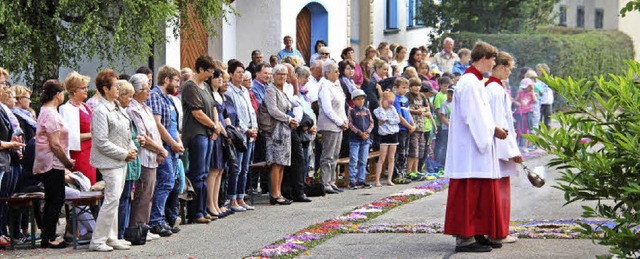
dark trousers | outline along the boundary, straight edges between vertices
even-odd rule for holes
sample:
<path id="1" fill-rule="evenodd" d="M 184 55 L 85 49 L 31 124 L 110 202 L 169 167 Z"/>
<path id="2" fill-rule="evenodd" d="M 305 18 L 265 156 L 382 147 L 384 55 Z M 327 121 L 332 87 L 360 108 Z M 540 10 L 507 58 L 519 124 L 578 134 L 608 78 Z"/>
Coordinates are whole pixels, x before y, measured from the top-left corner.
<path id="1" fill-rule="evenodd" d="M 10 197 L 15 192 L 17 183 L 20 175 L 21 170 L 20 169 L 20 165 L 16 166 L 12 165 L 11 170 L 4 173 L 4 177 L 2 179 L 1 184 L 0 197 Z M 8 215 L 8 206 L 4 204 L 0 204 L 0 235 L 4 235 L 8 236 L 8 222 L 9 224 Z"/>
<path id="2" fill-rule="evenodd" d="M 550 104 L 542 104 L 541 107 L 541 122 L 545 124 L 546 125 L 549 130 L 550 128 L 550 117 L 552 113 L 552 105 Z"/>
<path id="3" fill-rule="evenodd" d="M 41 174 L 41 178 L 44 185 L 44 191 L 45 195 L 44 199 L 45 203 L 44 208 L 43 218 L 42 239 L 52 241 L 55 239 L 56 229 L 58 220 L 65 198 L 65 193 L 64 170 L 53 169 L 45 173 Z"/>
<path id="4" fill-rule="evenodd" d="M 118 239 L 123 239 L 125 230 L 129 225 L 130 218 L 131 214 L 131 210 L 132 192 L 134 184 L 134 180 L 125 180 L 124 188 L 119 201 L 118 216 Z"/>
<path id="5" fill-rule="evenodd" d="M 409 145 L 409 136 L 408 131 L 404 130 L 400 130 L 398 134 L 398 141 L 399 143 L 396 150 L 395 159 L 395 163 L 393 179 L 400 177 L 405 177 L 406 168 L 407 164 L 408 149 Z"/>
<path id="6" fill-rule="evenodd" d="M 267 193 L 270 184 L 269 181 L 269 171 L 263 171 L 259 172 L 250 172 L 247 182 L 247 190 L 253 190 L 257 189 L 259 183 L 263 193 Z M 256 138 L 253 156 L 253 163 L 266 161 L 266 152 L 265 154 L 266 146 L 266 140 L 263 134 L 258 134 L 257 138 Z"/>
<path id="7" fill-rule="evenodd" d="M 297 129 L 291 132 L 291 165 L 284 168 L 283 182 L 282 185 L 283 195 L 287 198 L 292 199 L 303 195 L 304 193 L 306 171 L 304 167 L 305 161 L 302 146 L 300 133 Z"/>

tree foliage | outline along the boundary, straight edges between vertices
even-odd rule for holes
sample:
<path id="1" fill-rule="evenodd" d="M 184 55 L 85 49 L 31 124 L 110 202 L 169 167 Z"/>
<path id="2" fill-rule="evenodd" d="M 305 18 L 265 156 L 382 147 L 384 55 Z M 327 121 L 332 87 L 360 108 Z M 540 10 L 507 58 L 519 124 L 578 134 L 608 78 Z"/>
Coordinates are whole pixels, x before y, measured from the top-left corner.
<path id="1" fill-rule="evenodd" d="M 553 7 L 559 0 L 446 0 L 439 1 L 426 0 L 421 0 L 418 11 L 417 19 L 424 21 L 425 26 L 430 27 L 434 29 L 430 36 L 432 40 L 443 33 L 465 31 L 480 33 L 521 33 L 535 30 L 537 26 L 542 25 L 551 24 L 553 17 Z"/>
<path id="2" fill-rule="evenodd" d="M 79 61 L 95 57 L 114 66 L 124 66 L 115 62 L 119 60 L 138 60 L 153 55 L 152 43 L 166 41 L 165 26 L 174 26 L 173 37 L 181 33 L 177 28 L 182 24 L 182 33 L 188 33 L 191 28 L 187 26 L 192 19 L 201 22 L 209 32 L 214 32 L 215 21 L 220 21 L 229 12 L 227 0 L 165 0 L 161 1 L 135 0 L 6 0 L 0 2 L 0 65 L 9 70 L 13 75 L 25 80 L 33 87 L 34 96 L 38 96 L 39 88 L 45 80 L 58 77 L 59 67 L 77 68 Z"/>
<path id="3" fill-rule="evenodd" d="M 542 78 L 556 93 L 568 100 L 567 111 L 553 115 L 561 126 L 550 130 L 543 125 L 537 134 L 524 136 L 538 146 L 548 151 L 553 156 L 548 165 L 560 169 L 559 185 L 553 187 L 564 191 L 567 203 L 582 201 L 596 201 L 593 206 L 583 206 L 583 217 L 598 217 L 611 219 L 615 224 L 606 224 L 594 229 L 586 224 L 582 225 L 584 233 L 598 240 L 600 244 L 612 246 L 611 251 L 622 258 L 635 257 L 640 250 L 640 216 L 638 212 L 640 208 L 640 105 L 640 85 L 636 78 L 640 73 L 640 63 L 628 60 L 629 71 L 578 80 L 546 77 Z"/>
<path id="4" fill-rule="evenodd" d="M 627 13 L 631 12 L 636 11 L 636 12 L 640 10 L 640 0 L 633 0 L 628 2 L 627 2 L 625 6 L 620 10 L 620 15 L 623 17 L 625 17 Z"/>

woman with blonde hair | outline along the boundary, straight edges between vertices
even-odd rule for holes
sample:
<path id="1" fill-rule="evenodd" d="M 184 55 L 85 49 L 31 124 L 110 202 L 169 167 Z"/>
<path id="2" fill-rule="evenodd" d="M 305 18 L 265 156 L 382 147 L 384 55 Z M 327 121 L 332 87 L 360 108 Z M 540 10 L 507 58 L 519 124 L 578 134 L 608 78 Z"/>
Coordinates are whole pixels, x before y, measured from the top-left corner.
<path id="1" fill-rule="evenodd" d="M 79 171 L 89 179 L 92 185 L 96 183 L 96 170 L 89 162 L 92 144 L 91 137 L 91 124 L 92 112 L 88 105 L 83 102 L 88 97 L 88 86 L 90 78 L 74 71 L 67 75 L 64 84 L 70 98 L 67 103 L 59 107 L 59 112 L 69 129 L 69 151 L 72 159 L 78 161 L 72 171 Z"/>

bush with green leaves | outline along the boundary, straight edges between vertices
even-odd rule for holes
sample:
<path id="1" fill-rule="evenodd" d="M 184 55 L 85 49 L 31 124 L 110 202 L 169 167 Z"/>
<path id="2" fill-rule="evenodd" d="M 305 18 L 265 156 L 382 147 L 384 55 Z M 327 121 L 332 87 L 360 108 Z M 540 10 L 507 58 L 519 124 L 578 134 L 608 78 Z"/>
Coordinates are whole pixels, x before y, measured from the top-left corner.
<path id="1" fill-rule="evenodd" d="M 613 74 L 578 80 L 546 76 L 540 79 L 551 87 L 557 95 L 564 97 L 568 103 L 565 111 L 553 115 L 561 126 L 548 129 L 542 124 L 539 133 L 525 136 L 535 144 L 553 155 L 547 166 L 556 168 L 560 171 L 559 183 L 554 187 L 564 192 L 567 203 L 589 201 L 583 207 L 583 217 L 590 218 L 594 217 L 610 219 L 616 224 L 595 229 L 582 223 L 583 233 L 602 244 L 611 246 L 611 252 L 622 257 L 636 257 L 640 249 L 640 216 L 638 212 L 640 208 L 640 84 L 637 79 L 640 74 L 640 63 L 633 61 L 627 61 L 628 70 L 618 75 Z"/>

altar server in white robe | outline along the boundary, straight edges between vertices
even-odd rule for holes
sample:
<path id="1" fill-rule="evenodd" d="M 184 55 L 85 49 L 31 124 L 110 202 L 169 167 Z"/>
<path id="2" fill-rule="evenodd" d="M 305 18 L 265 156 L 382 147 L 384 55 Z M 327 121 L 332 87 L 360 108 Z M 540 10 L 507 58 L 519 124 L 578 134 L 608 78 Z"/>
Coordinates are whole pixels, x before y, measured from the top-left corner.
<path id="1" fill-rule="evenodd" d="M 514 62 L 512 56 L 506 52 L 500 51 L 496 59 L 496 64 L 492 70 L 492 74 L 485 83 L 489 101 L 494 121 L 498 127 L 502 127 L 510 132 L 515 132 L 513 114 L 511 109 L 512 105 L 511 96 L 507 90 L 503 85 L 503 81 L 508 80 Z M 503 229 L 501 233 L 508 233 L 510 218 L 510 206 L 511 202 L 510 195 L 510 177 L 519 175 L 518 163 L 522 163 L 522 157 L 517 144 L 516 134 L 509 134 L 505 140 L 495 139 L 495 148 L 499 163 L 500 174 L 499 187 L 503 212 L 498 224 Z M 517 238 L 512 236 L 500 236 L 493 241 L 504 243 L 511 243 L 516 242 Z"/>
<path id="2" fill-rule="evenodd" d="M 490 72 L 495 64 L 497 49 L 489 44 L 480 41 L 475 44 L 471 54 L 472 64 L 458 82 L 455 89 L 451 113 L 447 154 L 445 165 L 445 177 L 450 179 L 444 233 L 456 236 L 456 252 L 489 252 L 493 248 L 500 248 L 502 244 L 489 240 L 486 236 L 496 239 L 507 235 L 502 230 L 497 224 L 503 212 L 501 207 L 499 185 L 500 173 L 496 151 L 494 138 L 504 139 L 509 134 L 494 122 L 483 81 L 483 74 Z"/>

